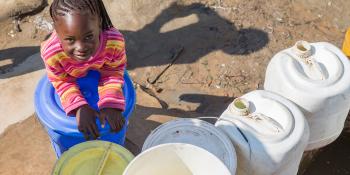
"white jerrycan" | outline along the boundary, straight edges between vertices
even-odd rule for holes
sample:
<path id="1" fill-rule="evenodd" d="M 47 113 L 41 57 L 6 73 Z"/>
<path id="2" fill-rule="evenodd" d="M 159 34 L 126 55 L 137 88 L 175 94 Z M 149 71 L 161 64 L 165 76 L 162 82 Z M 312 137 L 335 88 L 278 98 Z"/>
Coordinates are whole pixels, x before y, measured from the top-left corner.
<path id="1" fill-rule="evenodd" d="M 306 150 L 313 150 L 324 146 L 334 141 L 340 134 L 344 126 L 344 123 L 350 108 L 350 66 L 349 61 L 345 55 L 337 48 L 331 44 L 326 42 L 310 43 L 303 41 L 298 41 L 294 47 L 286 49 L 276 54 L 271 60 L 267 68 L 265 78 L 264 89 L 270 91 L 277 93 L 283 96 L 297 104 L 304 114 L 308 122 L 310 129 L 310 138 Z"/>
<path id="2" fill-rule="evenodd" d="M 242 96 L 234 100 L 222 114 L 215 125 L 229 137 L 235 148 L 237 156 L 237 164 L 236 175 L 296 175 L 302 156 L 304 150 L 307 145 L 309 136 L 309 129 L 307 123 L 302 113 L 295 104 L 281 96 L 271 92 L 260 90 L 256 90 Z"/>

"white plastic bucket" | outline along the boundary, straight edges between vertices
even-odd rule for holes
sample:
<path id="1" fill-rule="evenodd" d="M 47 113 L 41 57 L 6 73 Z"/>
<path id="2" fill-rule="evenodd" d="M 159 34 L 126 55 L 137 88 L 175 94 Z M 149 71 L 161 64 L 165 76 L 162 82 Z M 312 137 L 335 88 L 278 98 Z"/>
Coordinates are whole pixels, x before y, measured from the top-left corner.
<path id="1" fill-rule="evenodd" d="M 304 114 L 310 127 L 310 138 L 306 150 L 313 150 L 327 145 L 335 140 L 340 134 L 344 126 L 344 123 L 350 108 L 350 63 L 347 57 L 343 54 L 341 50 L 329 43 L 323 42 L 313 43 L 309 43 L 305 41 L 299 41 L 292 47 L 281 51 L 272 58 L 267 68 L 265 78 L 264 89 L 270 91 L 277 93 L 292 101 L 297 104 Z"/>
<path id="2" fill-rule="evenodd" d="M 237 159 L 238 165 L 236 173 L 238 175 L 297 175 L 298 167 L 302 157 L 303 152 L 308 142 L 309 134 L 309 129 L 303 114 L 297 106 L 285 98 L 277 94 L 266 91 L 258 90 L 247 93 L 233 102 L 223 113 L 215 125 L 219 129 L 229 137 L 235 147 L 237 154 Z"/>
<path id="3" fill-rule="evenodd" d="M 199 147 L 190 144 L 176 143 L 171 143 L 167 144 L 164 144 L 153 147 L 143 152 L 132 160 L 122 175 L 231 175 L 230 172 L 224 164 L 215 156 L 209 152 Z"/>
<path id="4" fill-rule="evenodd" d="M 203 148 L 217 157 L 228 167 L 232 174 L 235 174 L 236 170 L 237 162 L 235 150 L 229 138 L 213 125 L 207 122 L 197 119 L 176 119 L 161 125 L 154 130 L 150 134 L 145 141 L 142 150 L 144 151 L 150 148 L 161 144 L 170 143 L 185 143 L 194 145 Z"/>

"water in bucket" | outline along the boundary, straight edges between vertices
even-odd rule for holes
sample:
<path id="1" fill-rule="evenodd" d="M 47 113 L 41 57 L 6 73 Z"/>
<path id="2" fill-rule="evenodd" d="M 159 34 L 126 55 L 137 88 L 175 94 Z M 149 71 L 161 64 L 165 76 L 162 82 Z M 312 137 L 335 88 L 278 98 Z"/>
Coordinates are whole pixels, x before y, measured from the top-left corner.
<path id="1" fill-rule="evenodd" d="M 190 144 L 178 143 L 168 143 L 159 145 L 146 150 L 136 157 L 128 166 L 122 175 L 232 175 L 225 165 L 225 164 L 212 154 L 204 149 Z"/>
<path id="2" fill-rule="evenodd" d="M 283 96 L 297 104 L 304 114 L 310 127 L 310 139 L 306 150 L 313 150 L 327 145 L 335 140 L 340 134 L 344 126 L 344 123 L 350 108 L 350 64 L 348 58 L 344 55 L 340 49 L 329 43 L 323 42 L 313 43 L 309 43 L 305 41 L 299 41 L 292 47 L 281 51 L 274 56 L 268 65 L 265 78 L 264 89 L 270 91 L 277 93 Z"/>

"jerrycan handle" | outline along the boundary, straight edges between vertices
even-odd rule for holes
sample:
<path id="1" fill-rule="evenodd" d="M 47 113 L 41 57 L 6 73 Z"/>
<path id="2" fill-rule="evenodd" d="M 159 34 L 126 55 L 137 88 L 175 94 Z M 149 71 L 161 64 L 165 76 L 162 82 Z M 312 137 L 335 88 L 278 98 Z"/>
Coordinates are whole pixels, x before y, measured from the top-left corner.
<path id="1" fill-rule="evenodd" d="M 302 41 L 297 41 L 293 47 L 292 50 L 295 55 L 297 55 L 304 65 L 305 66 L 303 66 L 310 78 L 318 80 L 325 80 L 326 78 L 319 64 L 312 56 L 312 46 L 306 41 L 304 41 L 300 40 Z"/>
<path id="2" fill-rule="evenodd" d="M 251 114 L 247 116 L 257 122 L 261 122 L 262 126 L 267 129 L 275 133 L 278 133 L 284 131 L 283 127 L 275 120 L 272 118 L 260 113 L 256 113 L 258 114 Z"/>
<path id="3" fill-rule="evenodd" d="M 272 132 L 277 133 L 283 131 L 283 127 L 276 121 L 273 119 L 272 118 L 260 113 L 250 113 L 249 108 L 249 103 L 246 99 L 242 98 L 237 98 L 230 104 L 229 109 L 229 111 L 234 114 L 248 118 L 249 118 L 261 124 L 260 126 L 272 131 Z"/>

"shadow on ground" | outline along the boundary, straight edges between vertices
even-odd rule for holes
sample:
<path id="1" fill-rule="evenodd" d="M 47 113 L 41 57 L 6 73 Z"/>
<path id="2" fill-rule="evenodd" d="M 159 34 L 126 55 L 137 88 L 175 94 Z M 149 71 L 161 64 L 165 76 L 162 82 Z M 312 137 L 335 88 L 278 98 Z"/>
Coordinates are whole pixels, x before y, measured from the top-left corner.
<path id="1" fill-rule="evenodd" d="M 337 140 L 331 144 L 322 149 L 322 151 L 315 158 L 315 159 L 307 169 L 304 175 L 350 175 L 350 140 L 350 133 L 348 132 L 343 132 Z"/>
<path id="2" fill-rule="evenodd" d="M 175 3 L 160 13 L 152 23 L 148 24 L 143 28 L 137 31 L 121 31 L 124 35 L 126 40 L 128 59 L 128 69 L 131 70 L 140 67 L 164 65 L 173 62 L 170 58 L 173 50 L 179 47 L 184 48 L 184 52 L 181 57 L 174 64 L 185 64 L 195 62 L 202 57 L 214 51 L 221 50 L 227 54 L 236 55 L 245 55 L 256 51 L 264 47 L 269 41 L 267 33 L 261 30 L 252 28 L 241 29 L 237 29 L 232 22 L 220 16 L 213 10 L 204 6 L 203 4 L 197 3 L 187 6 L 183 6 Z M 29 56 L 39 51 L 39 47 L 19 47 L 15 48 L 11 48 L 0 51 L 0 61 L 8 60 L 6 65 L 0 65 L 0 70 L 2 74 L 11 71 L 11 69 L 21 63 Z M 172 21 L 181 18 L 187 17 L 191 17 L 183 24 L 169 25 Z M 9 76 L 15 76 L 39 69 L 39 68 L 26 71 L 18 74 L 14 73 Z"/>
<path id="3" fill-rule="evenodd" d="M 198 103 L 198 107 L 193 110 L 186 110 L 174 108 L 167 109 L 163 109 L 160 107 L 152 107 L 140 105 L 140 103 L 135 106 L 135 110 L 130 118 L 130 122 L 129 129 L 127 135 L 127 137 L 131 143 L 135 146 L 129 147 L 133 153 L 139 153 L 145 140 L 152 130 L 153 130 L 161 124 L 177 118 L 200 118 L 210 123 L 214 124 L 216 121 L 215 117 L 219 117 L 222 113 L 232 101 L 233 98 L 201 94 L 184 94 L 180 96 L 180 100 L 193 103 Z"/>
<path id="4" fill-rule="evenodd" d="M 38 52 L 39 52 L 40 48 L 37 46 L 30 46 L 26 47 L 20 47 L 10 48 L 2 50 L 0 50 L 0 74 L 4 74 L 12 71 L 14 67 L 20 64 L 25 61 L 28 57 Z M 22 74 L 29 73 L 27 72 L 22 72 L 19 74 L 15 74 L 17 73 L 12 74 L 12 76 L 16 76 Z M 34 71 L 39 69 L 34 69 L 36 70 L 31 70 Z"/>
<path id="5" fill-rule="evenodd" d="M 138 67 L 151 66 L 157 66 L 167 64 L 173 61 L 166 56 L 173 49 L 179 47 L 183 47 L 185 52 L 181 58 L 175 64 L 183 64 L 196 62 L 197 60 L 213 51 L 221 50 L 228 54 L 235 55 L 245 55 L 256 51 L 264 47 L 269 41 L 267 33 L 261 30 L 252 28 L 242 29 L 237 29 L 232 22 L 220 16 L 213 10 L 199 3 L 196 3 L 188 6 L 184 6 L 173 3 L 171 6 L 164 10 L 156 17 L 154 21 L 140 30 L 135 32 L 129 31 L 121 31 L 125 36 L 127 41 L 128 61 L 129 69 L 133 69 Z M 168 24 L 177 19 L 192 16 L 181 26 Z"/>

